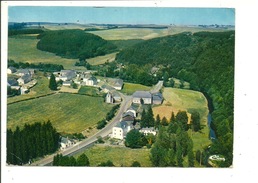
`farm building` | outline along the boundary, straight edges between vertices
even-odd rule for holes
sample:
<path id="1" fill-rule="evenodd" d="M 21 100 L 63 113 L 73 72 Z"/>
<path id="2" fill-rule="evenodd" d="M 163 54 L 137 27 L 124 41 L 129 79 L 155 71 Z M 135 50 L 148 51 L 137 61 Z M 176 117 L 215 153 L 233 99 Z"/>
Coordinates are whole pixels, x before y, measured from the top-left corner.
<path id="1" fill-rule="evenodd" d="M 32 79 L 30 74 L 24 74 L 26 75 L 22 75 L 18 80 L 19 85 L 23 85 L 31 81 Z"/>
<path id="2" fill-rule="evenodd" d="M 71 80 L 76 77 L 76 72 L 73 70 L 62 70 L 59 72 L 54 72 L 55 77 L 56 75 L 56 80 L 59 81 L 57 80 L 67 81 Z"/>
<path id="3" fill-rule="evenodd" d="M 111 92 L 115 90 L 114 88 L 108 85 L 103 85 L 100 87 L 103 92 L 106 93 Z"/>
<path id="4" fill-rule="evenodd" d="M 29 69 L 19 69 L 18 71 L 17 69 L 16 75 L 21 76 L 28 75 L 32 75 Z"/>
<path id="5" fill-rule="evenodd" d="M 141 104 L 142 101 L 143 103 L 144 104 L 152 104 L 152 96 L 150 92 L 146 91 L 135 91 L 137 92 L 133 93 L 133 103 L 137 104 Z"/>
<path id="6" fill-rule="evenodd" d="M 9 78 L 8 76 L 7 81 L 7 86 L 9 86 L 13 89 L 17 89 L 17 91 L 20 87 L 17 80 L 14 78 Z"/>
<path id="7" fill-rule="evenodd" d="M 65 137 L 61 137 L 60 144 L 60 149 L 62 150 L 73 145 L 74 143 L 74 141 L 70 140 L 70 139 Z"/>
<path id="8" fill-rule="evenodd" d="M 12 74 L 16 72 L 17 71 L 16 68 L 12 67 L 8 67 L 10 68 L 7 68 L 7 74 Z"/>
<path id="9" fill-rule="evenodd" d="M 153 104 L 162 104 L 163 101 L 163 97 L 161 93 L 160 92 L 152 94 L 152 100 Z"/>
<path id="10" fill-rule="evenodd" d="M 115 79 L 109 78 L 107 82 L 108 82 L 108 84 L 117 90 L 122 90 L 123 84 L 123 80 L 121 79 Z"/>

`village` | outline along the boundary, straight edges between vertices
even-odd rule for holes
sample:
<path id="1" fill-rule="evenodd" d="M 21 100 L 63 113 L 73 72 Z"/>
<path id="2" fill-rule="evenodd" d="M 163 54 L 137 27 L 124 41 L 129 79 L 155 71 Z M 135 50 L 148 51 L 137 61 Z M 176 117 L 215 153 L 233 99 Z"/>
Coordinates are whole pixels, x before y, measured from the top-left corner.
<path id="1" fill-rule="evenodd" d="M 115 105 L 120 104 L 123 100 L 123 95 L 120 91 L 122 90 L 124 84 L 122 79 L 112 78 L 103 78 L 99 79 L 94 75 L 95 71 L 89 70 L 82 71 L 82 70 L 77 71 L 75 70 L 62 70 L 58 72 L 53 72 L 56 82 L 61 83 L 61 85 L 56 92 L 68 92 L 74 93 L 74 90 L 78 91 L 81 86 L 87 86 L 97 88 L 100 92 L 104 94 L 105 98 L 105 102 L 111 105 Z M 163 100 L 162 92 L 161 94 L 159 91 L 162 85 L 162 82 L 160 82 L 158 88 L 153 91 L 136 91 L 130 96 L 129 104 L 126 105 L 130 106 L 124 110 L 121 116 L 118 117 L 114 127 L 111 130 L 108 136 L 109 138 L 119 140 L 121 145 L 125 144 L 124 143 L 127 133 L 133 129 L 140 130 L 138 131 L 145 135 L 151 134 L 155 136 L 158 130 L 153 127 L 147 127 L 141 128 L 140 126 L 141 114 L 144 109 L 140 105 L 162 104 Z M 8 78 L 7 85 L 13 90 L 17 90 L 21 95 L 25 95 L 30 92 L 30 89 L 37 84 L 37 80 L 33 77 L 38 71 L 35 69 L 27 68 L 29 69 L 19 69 L 17 70 L 13 67 L 9 67 L 7 70 Z M 60 150 L 62 151 L 70 147 L 75 146 L 79 142 L 78 139 L 73 139 L 63 135 L 60 139 Z M 47 78 L 50 79 L 50 75 L 48 73 Z"/>

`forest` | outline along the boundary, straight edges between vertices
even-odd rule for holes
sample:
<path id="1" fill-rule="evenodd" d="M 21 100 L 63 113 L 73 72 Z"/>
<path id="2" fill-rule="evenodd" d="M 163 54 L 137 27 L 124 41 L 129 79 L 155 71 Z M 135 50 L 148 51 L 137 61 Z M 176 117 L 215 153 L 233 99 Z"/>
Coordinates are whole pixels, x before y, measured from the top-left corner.
<path id="1" fill-rule="evenodd" d="M 14 165 L 22 165 L 28 163 L 33 159 L 38 157 L 42 157 L 45 155 L 53 153 L 58 149 L 59 145 L 59 134 L 56 130 L 52 125 L 50 121 L 42 123 L 36 123 L 31 125 L 27 124 L 24 125 L 24 128 L 21 129 L 17 126 L 15 131 L 10 130 L 12 129 L 7 129 L 7 163 Z"/>
<path id="2" fill-rule="evenodd" d="M 116 46 L 110 42 L 105 40 L 100 37 L 86 32 L 82 30 L 78 30 L 64 30 L 46 31 L 38 35 L 37 39 L 41 39 L 37 44 L 37 49 L 44 51 L 47 51 L 66 58 L 77 58 L 81 60 L 85 60 L 85 59 L 103 55 L 113 52 L 117 50 Z"/>
<path id="3" fill-rule="evenodd" d="M 150 84 L 157 79 L 164 79 L 165 84 L 171 76 L 189 82 L 191 89 L 203 92 L 211 99 L 212 108 L 210 110 L 212 117 L 212 121 L 211 125 L 216 134 L 216 139 L 209 150 L 210 153 L 220 154 L 226 157 L 226 161 L 220 166 L 227 167 L 232 164 L 233 156 L 233 125 L 234 95 L 234 57 L 235 35 L 235 31 L 228 31 L 224 32 L 199 32 L 194 34 L 187 32 L 171 36 L 156 38 L 142 42 L 121 51 L 117 56 L 116 60 L 125 65 L 123 72 L 118 73 L 121 75 L 127 75 L 127 80 L 135 81 L 145 75 L 145 80 L 148 79 Z M 150 65 L 160 68 L 156 77 L 150 74 Z M 137 68 L 136 72 L 132 72 L 131 68 Z M 140 68 L 146 68 L 141 70 Z"/>

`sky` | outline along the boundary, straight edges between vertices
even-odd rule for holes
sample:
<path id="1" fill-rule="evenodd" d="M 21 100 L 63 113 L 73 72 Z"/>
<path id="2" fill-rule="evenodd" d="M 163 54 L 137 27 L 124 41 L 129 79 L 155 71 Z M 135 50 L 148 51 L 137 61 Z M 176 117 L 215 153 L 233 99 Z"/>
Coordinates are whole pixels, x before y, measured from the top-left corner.
<path id="1" fill-rule="evenodd" d="M 235 9 L 231 8 L 177 8 L 165 7 L 161 8 L 153 7 L 112 7 L 98 8 L 94 7 L 54 6 L 9 6 L 8 11 L 8 22 L 42 22 L 65 23 L 79 23 L 84 24 L 93 23 L 116 24 L 158 24 L 162 25 L 166 24 L 185 25 L 209 25 L 213 24 L 226 25 L 235 25 Z"/>

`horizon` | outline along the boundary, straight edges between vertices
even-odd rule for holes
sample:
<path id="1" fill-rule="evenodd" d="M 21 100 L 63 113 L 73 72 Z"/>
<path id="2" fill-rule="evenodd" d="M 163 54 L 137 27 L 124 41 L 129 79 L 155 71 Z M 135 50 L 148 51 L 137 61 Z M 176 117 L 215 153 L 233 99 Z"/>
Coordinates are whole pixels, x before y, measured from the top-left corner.
<path id="1" fill-rule="evenodd" d="M 213 25 L 231 25 L 235 26 L 235 8 L 181 8 L 163 7 L 159 8 L 155 7 L 86 7 L 48 6 L 8 6 L 8 23 L 36 22 L 53 23 L 68 23 L 70 24 L 75 23 L 83 25 L 94 24 L 122 24 L 145 25 L 153 24 L 156 25 Z"/>

